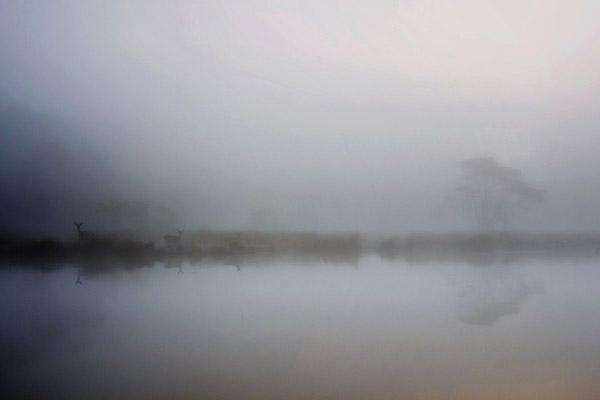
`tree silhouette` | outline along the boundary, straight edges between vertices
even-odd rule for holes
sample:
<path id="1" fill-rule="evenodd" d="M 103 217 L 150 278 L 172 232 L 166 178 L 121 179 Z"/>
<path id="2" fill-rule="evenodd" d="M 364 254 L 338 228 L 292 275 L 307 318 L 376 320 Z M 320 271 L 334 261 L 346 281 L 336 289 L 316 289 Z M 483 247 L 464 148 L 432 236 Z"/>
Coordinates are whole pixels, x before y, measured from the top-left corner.
<path id="1" fill-rule="evenodd" d="M 521 179 L 521 170 L 519 170 L 503 166 L 492 158 L 474 158 L 461 161 L 458 165 L 462 174 L 462 183 L 456 187 L 458 199 L 462 204 L 466 212 L 474 218 L 478 228 L 482 230 L 490 230 L 500 225 L 506 228 L 511 219 L 519 211 L 524 209 L 527 205 L 542 201 L 546 192 L 533 187 Z"/>

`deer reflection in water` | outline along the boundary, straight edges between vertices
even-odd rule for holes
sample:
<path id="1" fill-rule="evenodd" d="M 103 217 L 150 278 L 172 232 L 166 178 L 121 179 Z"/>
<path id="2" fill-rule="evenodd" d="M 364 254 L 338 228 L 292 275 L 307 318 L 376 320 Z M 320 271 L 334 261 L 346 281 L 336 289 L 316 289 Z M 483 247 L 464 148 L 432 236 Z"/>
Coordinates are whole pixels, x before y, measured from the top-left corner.
<path id="1" fill-rule="evenodd" d="M 75 284 L 75 285 L 79 284 L 81 285 L 83 284 L 81 280 L 81 271 L 79 268 L 78 272 L 77 277 Z"/>
<path id="2" fill-rule="evenodd" d="M 178 270 L 177 275 L 184 274 L 184 273 L 182 269 L 183 262 L 183 258 L 174 258 L 167 260 L 164 264 L 164 268 L 167 269 L 172 269 L 177 268 Z"/>
<path id="3" fill-rule="evenodd" d="M 235 266 L 236 268 L 236 272 L 241 272 L 241 265 L 243 264 L 244 260 L 245 259 L 244 254 L 237 253 L 232 255 L 225 260 L 225 264 L 229 266 Z"/>

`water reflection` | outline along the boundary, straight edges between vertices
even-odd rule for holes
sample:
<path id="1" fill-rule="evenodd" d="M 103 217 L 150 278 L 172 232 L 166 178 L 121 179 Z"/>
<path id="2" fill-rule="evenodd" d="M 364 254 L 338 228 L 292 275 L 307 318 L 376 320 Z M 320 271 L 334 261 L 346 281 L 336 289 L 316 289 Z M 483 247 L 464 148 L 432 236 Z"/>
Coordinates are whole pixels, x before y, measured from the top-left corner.
<path id="1" fill-rule="evenodd" d="M 400 398 L 407 399 L 476 398 L 499 399 L 510 391 L 510 398 L 595 399 L 600 392 L 594 378 L 600 373 L 600 352 L 594 344 L 600 340 L 600 320 L 595 307 L 600 298 L 594 284 L 600 277 L 595 260 L 552 261 L 506 257 L 443 263 L 413 252 L 412 267 L 403 258 L 387 260 L 374 256 L 276 258 L 260 254 L 196 260 L 174 257 L 138 269 L 126 264 L 91 263 L 52 270 L 9 268 L 0 271 L 0 288 L 4 300 L 0 305 L 0 398 L 256 398 L 267 399 L 290 398 Z M 174 273 L 184 274 L 186 279 L 166 279 Z M 234 267 L 245 273 L 232 275 Z"/>
<path id="2" fill-rule="evenodd" d="M 244 253 L 238 253 L 230 256 L 226 258 L 225 263 L 225 265 L 231 266 L 235 266 L 236 268 L 236 272 L 241 272 L 241 265 L 244 263 L 246 256 Z"/>
<path id="3" fill-rule="evenodd" d="M 79 268 L 77 271 L 77 278 L 75 284 L 79 284 L 81 285 L 83 284 L 81 280 L 81 271 Z"/>
<path id="4" fill-rule="evenodd" d="M 472 325 L 491 326 L 501 318 L 519 313 L 523 304 L 530 296 L 543 293 L 543 281 L 528 281 L 522 275 L 515 273 L 511 268 L 503 267 L 484 268 L 479 271 L 480 278 L 478 282 L 462 290 L 459 294 L 459 320 Z"/>
<path id="5" fill-rule="evenodd" d="M 166 269 L 178 269 L 177 274 L 179 275 L 184 274 L 182 268 L 184 260 L 184 258 L 182 257 L 178 257 L 176 258 L 171 258 L 164 262 L 163 267 Z"/>

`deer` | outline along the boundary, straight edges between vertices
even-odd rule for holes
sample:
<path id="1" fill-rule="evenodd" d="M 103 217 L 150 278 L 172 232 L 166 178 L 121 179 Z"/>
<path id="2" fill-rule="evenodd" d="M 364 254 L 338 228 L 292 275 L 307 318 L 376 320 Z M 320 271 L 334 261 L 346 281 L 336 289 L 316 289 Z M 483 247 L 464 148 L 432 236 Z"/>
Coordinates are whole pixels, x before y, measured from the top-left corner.
<path id="1" fill-rule="evenodd" d="M 235 238 L 232 239 L 228 245 L 228 251 L 231 253 L 236 253 L 245 250 L 246 248 L 244 245 L 244 241 L 243 241 L 241 233 L 237 232 Z"/>
<path id="2" fill-rule="evenodd" d="M 178 235 L 179 236 L 171 235 L 165 235 L 164 237 L 165 243 L 166 241 L 167 246 L 174 246 L 180 244 L 181 240 L 181 236 L 184 231 L 185 230 L 181 230 L 177 229 Z"/>
<path id="3" fill-rule="evenodd" d="M 74 223 L 77 229 L 78 235 L 78 240 L 81 241 L 87 240 L 91 238 L 91 236 L 90 232 L 82 230 L 81 229 L 82 224 L 83 226 L 83 222 L 79 223 L 75 223 L 77 222 Z"/>

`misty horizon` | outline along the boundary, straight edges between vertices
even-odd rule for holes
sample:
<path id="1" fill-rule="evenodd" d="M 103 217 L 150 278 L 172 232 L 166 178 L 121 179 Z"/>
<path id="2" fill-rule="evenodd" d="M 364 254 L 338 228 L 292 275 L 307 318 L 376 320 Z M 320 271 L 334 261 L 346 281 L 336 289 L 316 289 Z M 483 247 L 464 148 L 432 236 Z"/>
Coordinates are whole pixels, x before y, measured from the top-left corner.
<path id="1" fill-rule="evenodd" d="M 0 1 L 0 293 L 0 399 L 384 399 L 597 400 L 600 396 L 600 320 L 598 312 L 600 268 L 600 2 L 596 0 L 180 0 Z"/>
<path id="2" fill-rule="evenodd" d="M 1 5 L 0 123 L 2 135 L 3 230 L 66 234 L 76 219 L 102 230 L 112 225 L 95 212 L 98 204 L 114 201 L 147 203 L 147 207 L 165 211 L 158 224 L 171 231 L 183 223 L 191 229 L 358 231 L 388 233 L 470 231 L 474 224 L 458 212 L 445 210 L 444 199 L 459 183 L 458 163 L 466 159 L 491 156 L 503 165 L 521 170 L 523 179 L 548 193 L 543 202 L 520 214 L 509 226 L 510 230 L 563 232 L 598 231 L 600 192 L 596 170 L 600 165 L 594 149 L 600 145 L 597 123 L 598 22 L 590 17 L 599 6 L 589 1 L 578 1 L 578 8 L 561 1 L 498 2 L 495 8 L 472 1 L 450 8 L 448 1 L 382 1 L 377 7 L 354 2 L 275 3 L 266 0 L 251 6 L 238 2 L 119 4 L 101 2 L 6 4 Z"/>

